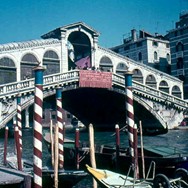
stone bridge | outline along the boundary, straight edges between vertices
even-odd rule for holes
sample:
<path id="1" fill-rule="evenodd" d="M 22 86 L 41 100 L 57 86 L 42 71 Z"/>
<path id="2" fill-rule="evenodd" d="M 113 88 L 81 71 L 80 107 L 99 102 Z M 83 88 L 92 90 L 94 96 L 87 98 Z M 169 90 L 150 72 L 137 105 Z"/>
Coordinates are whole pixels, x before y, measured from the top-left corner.
<path id="1" fill-rule="evenodd" d="M 80 77 L 80 70 L 73 70 L 65 73 L 61 73 L 50 75 L 44 77 L 44 83 L 43 87 L 44 95 L 44 99 L 54 95 L 57 87 L 58 86 L 62 87 L 62 98 L 73 101 L 70 106 L 65 104 L 65 109 L 69 110 L 75 114 L 81 121 L 85 123 L 89 123 L 93 121 L 92 117 L 88 117 L 82 114 L 82 110 L 83 106 L 78 106 L 81 105 L 85 105 L 83 101 L 79 104 L 76 104 L 76 100 L 84 101 L 86 97 L 91 101 L 93 97 L 94 102 L 98 104 L 98 93 L 103 100 L 100 99 L 99 103 L 100 102 L 108 103 L 110 109 L 114 108 L 114 114 L 111 114 L 111 116 L 117 117 L 114 123 L 118 123 L 118 117 L 115 112 L 119 113 L 118 107 L 113 106 L 116 102 L 122 110 L 123 117 L 125 121 L 125 99 L 126 95 L 125 90 L 125 80 L 123 76 L 118 74 L 112 74 L 112 87 L 108 89 L 96 88 L 97 92 L 93 90 L 86 91 L 93 88 L 79 87 Z M 139 109 L 135 111 L 135 116 L 142 117 L 138 114 L 144 112 L 140 109 L 146 108 L 148 114 L 150 113 L 160 122 L 160 126 L 166 127 L 167 126 L 171 128 L 177 126 L 178 122 L 182 120 L 183 114 L 187 109 L 188 105 L 186 101 L 175 96 L 169 94 L 163 91 L 157 90 L 149 86 L 145 85 L 133 80 L 133 89 L 134 99 Z M 16 99 L 18 95 L 21 95 L 21 99 L 22 111 L 30 106 L 34 104 L 34 78 L 30 79 L 0 86 L 0 97 L 1 101 L 0 105 L 2 110 L 0 116 L 0 126 L 3 127 L 16 115 L 16 109 L 17 105 Z M 90 114 L 96 114 L 96 110 L 100 110 L 101 109 L 93 109 L 93 105 L 89 107 Z M 110 98 L 110 101 L 104 102 L 109 94 Z M 88 72 L 95 74 L 98 72 L 89 70 Z M 106 116 L 106 112 L 103 112 L 100 116 Z M 78 98 L 74 99 L 74 95 L 80 96 Z M 106 93 L 103 97 L 101 93 Z M 115 100 L 115 103 L 111 102 Z M 121 100 L 118 102 L 119 98 Z M 100 103 L 99 108 L 100 108 L 101 104 Z M 96 93 L 96 99 L 95 96 Z"/>
<path id="2" fill-rule="evenodd" d="M 138 115 L 138 120 L 141 120 L 149 111 L 157 120 L 161 126 L 172 128 L 179 124 L 187 110 L 187 103 L 184 99 L 183 92 L 183 83 L 178 79 L 169 75 L 123 56 L 103 47 L 99 46 L 98 41 L 100 34 L 94 29 L 82 22 L 78 22 L 55 29 L 43 35 L 41 39 L 20 42 L 16 42 L 0 45 L 0 85 L 0 100 L 1 98 L 0 126 L 2 127 L 12 119 L 16 113 L 16 97 L 19 92 L 22 96 L 22 111 L 33 104 L 34 91 L 33 68 L 39 64 L 45 68 L 44 75 L 44 97 L 47 98 L 54 95 L 56 86 L 61 85 L 63 90 L 62 97 L 72 96 L 75 91 L 78 91 L 80 96 L 84 98 L 83 93 L 92 94 L 91 90 L 86 92 L 86 88 L 82 88 L 78 87 L 79 79 L 79 69 L 90 69 L 101 70 L 105 72 L 112 72 L 112 88 L 108 90 L 113 100 L 109 100 L 106 104 L 106 108 L 110 109 L 107 104 L 113 104 L 113 111 L 107 115 L 101 112 L 107 119 L 112 116 L 116 117 L 113 123 L 118 123 L 119 114 L 124 113 L 121 118 L 125 120 L 125 107 L 124 109 L 125 85 L 123 75 L 128 70 L 133 72 L 133 81 L 135 108 L 135 114 Z M 93 117 L 85 111 L 82 115 L 68 105 L 64 104 L 64 108 L 68 110 L 86 123 L 89 123 Z M 70 106 L 77 106 L 77 100 L 72 99 L 73 103 L 69 100 Z M 89 115 L 90 120 L 83 116 Z M 88 105 L 90 110 L 94 107 Z M 93 113 L 98 109 L 94 108 L 92 113 Z M 153 123 L 149 126 L 156 126 Z M 100 104 L 101 109 L 105 110 Z M 106 98 L 104 93 L 103 99 Z M 118 106 L 122 109 L 119 111 Z M 101 101 L 99 96 L 97 99 Z M 95 87 L 95 92 L 98 91 Z M 112 97 L 116 93 L 117 95 Z M 103 119 L 101 118 L 98 122 Z"/>

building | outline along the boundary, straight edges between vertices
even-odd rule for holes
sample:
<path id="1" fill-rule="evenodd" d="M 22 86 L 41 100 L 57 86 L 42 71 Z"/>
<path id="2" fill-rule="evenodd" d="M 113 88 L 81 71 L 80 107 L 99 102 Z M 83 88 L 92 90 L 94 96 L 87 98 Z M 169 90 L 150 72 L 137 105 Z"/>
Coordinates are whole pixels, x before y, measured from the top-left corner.
<path id="1" fill-rule="evenodd" d="M 163 36 L 156 33 L 155 35 L 150 34 L 142 30 L 139 31 L 139 35 L 138 35 L 136 30 L 134 29 L 132 30 L 131 31 L 131 36 L 123 39 L 123 44 L 111 48 L 111 51 L 112 50 L 120 54 L 128 57 L 138 62 L 145 64 L 162 71 L 166 73 L 170 74 L 170 63 L 171 65 L 170 52 L 169 41 Z"/>
<path id="2" fill-rule="evenodd" d="M 170 30 L 167 35 L 168 38 L 170 42 L 171 62 L 171 73 L 172 75 L 177 77 L 184 81 L 184 94 L 185 98 L 188 98 L 188 11 L 183 11 L 185 12 L 180 13 L 179 19 L 180 20 L 175 23 L 175 29 Z"/>

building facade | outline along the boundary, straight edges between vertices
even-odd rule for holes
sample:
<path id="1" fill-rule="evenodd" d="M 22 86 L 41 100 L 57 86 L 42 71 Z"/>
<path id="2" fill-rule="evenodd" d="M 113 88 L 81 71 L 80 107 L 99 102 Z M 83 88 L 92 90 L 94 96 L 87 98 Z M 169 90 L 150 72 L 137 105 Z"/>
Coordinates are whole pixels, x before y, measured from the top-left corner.
<path id="1" fill-rule="evenodd" d="M 185 11 L 181 13 L 180 12 L 179 21 L 176 22 L 175 27 L 175 28 L 169 31 L 167 35 L 168 38 L 170 42 L 171 60 L 171 74 L 176 77 L 177 77 L 183 81 L 184 81 L 184 95 L 187 100 L 188 96 L 188 11 Z"/>
<path id="2" fill-rule="evenodd" d="M 110 49 L 120 54 L 128 57 L 142 64 L 145 64 L 164 72 L 170 74 L 170 63 L 171 65 L 170 50 L 169 41 L 163 36 L 158 34 L 152 35 L 144 31 L 140 30 L 138 35 L 136 30 L 135 29 L 131 30 L 131 36 L 127 38 L 124 38 L 123 43 L 122 45 L 116 46 Z"/>

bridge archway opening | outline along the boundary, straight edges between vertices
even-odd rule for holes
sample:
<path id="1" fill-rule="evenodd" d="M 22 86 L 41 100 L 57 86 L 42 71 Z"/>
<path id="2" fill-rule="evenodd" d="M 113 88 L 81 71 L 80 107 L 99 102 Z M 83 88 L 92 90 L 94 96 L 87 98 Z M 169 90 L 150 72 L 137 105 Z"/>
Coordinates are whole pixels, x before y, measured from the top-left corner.
<path id="1" fill-rule="evenodd" d="M 45 68 L 44 75 L 48 75 L 58 73 L 60 72 L 60 60 L 56 52 L 52 50 L 49 50 L 45 52 L 43 58 L 43 65 Z"/>
<path id="2" fill-rule="evenodd" d="M 113 72 L 113 66 L 112 62 L 110 58 L 106 56 L 104 56 L 100 59 L 99 68 L 102 70 L 108 72 Z"/>
<path id="3" fill-rule="evenodd" d="M 146 85 L 151 86 L 149 87 L 157 88 L 157 85 L 156 78 L 151 74 L 147 76 L 146 79 Z"/>
<path id="4" fill-rule="evenodd" d="M 121 75 L 124 76 L 126 70 L 127 71 L 128 71 L 128 67 L 124 62 L 120 62 L 120 64 L 119 62 L 116 68 L 116 73 Z"/>
<path id="5" fill-rule="evenodd" d="M 10 58 L 8 57 L 4 57 L 0 59 L 0 84 L 4 84 L 12 82 L 15 82 L 16 80 L 16 69 L 14 61 Z"/>
<path id="6" fill-rule="evenodd" d="M 133 77 L 132 75 L 133 79 L 134 80 L 138 82 L 143 84 L 143 77 L 142 72 L 138 69 L 134 69 L 133 72 Z"/>
<path id="7" fill-rule="evenodd" d="M 28 78 L 33 78 L 34 76 L 33 68 L 36 67 L 39 63 L 36 57 L 34 57 L 36 56 L 30 53 L 28 53 L 24 55 L 21 60 L 21 80 L 30 79 Z"/>
<path id="8" fill-rule="evenodd" d="M 84 33 L 80 31 L 77 31 L 73 32 L 69 35 L 68 40 L 71 46 L 71 49 L 68 49 L 68 70 L 74 69 L 77 68 L 82 69 L 91 68 L 92 64 L 91 59 L 91 43 L 87 35 Z M 78 66 L 78 60 L 80 64 Z"/>
<path id="9" fill-rule="evenodd" d="M 173 85 L 172 91 L 172 95 L 177 96 L 175 97 L 181 98 L 181 93 L 180 89 L 176 84 L 174 87 Z"/>
<path id="10" fill-rule="evenodd" d="M 163 91 L 164 92 L 169 93 L 169 87 L 167 82 L 163 80 L 163 81 L 160 82 L 159 86 L 159 90 Z"/>
<path id="11" fill-rule="evenodd" d="M 99 130 L 105 130 L 114 131 L 115 125 L 118 123 L 120 127 L 124 127 L 126 124 L 126 104 L 125 95 L 114 91 L 102 88 L 79 88 L 75 89 L 62 91 L 62 103 L 63 109 L 76 116 L 87 128 L 90 123 L 92 123 L 96 131 Z M 156 118 L 151 114 L 148 115 L 148 110 L 143 106 L 134 100 L 134 111 L 135 123 L 139 124 L 140 119 L 143 123 L 143 128 L 152 128 L 155 126 L 162 127 Z M 45 98 L 44 102 L 49 101 L 50 103 L 49 108 L 56 109 L 55 99 L 55 95 Z"/>

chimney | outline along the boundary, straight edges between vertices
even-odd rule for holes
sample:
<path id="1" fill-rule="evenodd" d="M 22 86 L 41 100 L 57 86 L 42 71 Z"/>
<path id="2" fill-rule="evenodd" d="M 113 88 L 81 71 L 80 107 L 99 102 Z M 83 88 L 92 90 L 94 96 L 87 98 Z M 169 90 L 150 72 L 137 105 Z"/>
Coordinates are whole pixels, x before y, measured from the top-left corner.
<path id="1" fill-rule="evenodd" d="M 137 41 L 137 36 L 136 29 L 132 29 L 131 32 L 131 36 L 133 41 Z"/>

